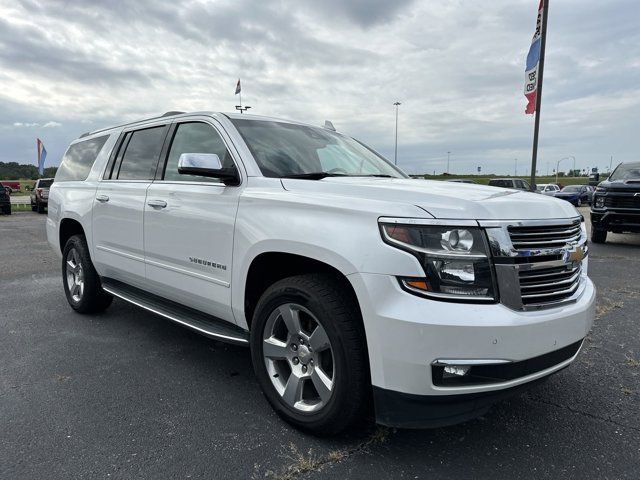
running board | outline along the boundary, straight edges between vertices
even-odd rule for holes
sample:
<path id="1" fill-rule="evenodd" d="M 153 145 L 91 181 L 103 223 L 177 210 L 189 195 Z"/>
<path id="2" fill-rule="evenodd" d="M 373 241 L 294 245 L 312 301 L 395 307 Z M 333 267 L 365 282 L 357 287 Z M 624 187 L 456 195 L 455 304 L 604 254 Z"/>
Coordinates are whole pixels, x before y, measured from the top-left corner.
<path id="1" fill-rule="evenodd" d="M 102 286 L 105 291 L 130 303 L 157 314 L 206 336 L 224 342 L 248 346 L 249 342 L 249 333 L 237 326 L 213 316 L 165 299 L 161 297 L 112 279 L 101 277 Z"/>

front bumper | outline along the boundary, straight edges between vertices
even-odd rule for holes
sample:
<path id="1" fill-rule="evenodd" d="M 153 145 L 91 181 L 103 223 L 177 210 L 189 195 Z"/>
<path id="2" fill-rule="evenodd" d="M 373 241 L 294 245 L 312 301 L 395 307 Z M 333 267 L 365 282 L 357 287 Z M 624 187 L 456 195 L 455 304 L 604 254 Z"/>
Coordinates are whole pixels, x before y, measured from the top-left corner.
<path id="1" fill-rule="evenodd" d="M 408 426 L 434 426 L 455 423 L 483 412 L 495 399 L 495 395 L 517 391 L 519 387 L 543 378 L 569 365 L 574 360 L 575 355 L 550 367 L 509 380 L 487 383 L 450 386 L 437 386 L 432 377 L 432 364 L 439 359 L 477 359 L 516 362 L 532 359 L 566 347 L 584 339 L 592 325 L 595 314 L 595 289 L 591 281 L 585 277 L 582 293 L 576 301 L 554 308 L 532 311 L 514 311 L 501 304 L 469 304 L 435 301 L 415 296 L 402 290 L 394 276 L 358 273 L 349 276 L 362 308 L 369 353 L 372 384 L 374 388 L 378 421 L 387 425 Z M 434 413 L 433 404 L 463 403 L 461 410 L 452 414 L 445 412 L 443 419 Z M 424 414 L 413 413 L 414 421 L 403 420 L 403 405 L 408 398 L 411 405 L 423 405 Z M 478 398 L 488 401 L 477 408 L 468 405 L 479 405 Z M 390 406 L 400 406 L 395 417 Z M 387 401 L 392 395 L 403 401 Z"/>
<path id="2" fill-rule="evenodd" d="M 636 209 L 628 209 L 627 211 L 619 210 L 614 211 L 605 209 L 600 210 L 592 210 L 590 216 L 592 227 L 598 230 L 626 232 L 640 233 L 640 210 Z"/>

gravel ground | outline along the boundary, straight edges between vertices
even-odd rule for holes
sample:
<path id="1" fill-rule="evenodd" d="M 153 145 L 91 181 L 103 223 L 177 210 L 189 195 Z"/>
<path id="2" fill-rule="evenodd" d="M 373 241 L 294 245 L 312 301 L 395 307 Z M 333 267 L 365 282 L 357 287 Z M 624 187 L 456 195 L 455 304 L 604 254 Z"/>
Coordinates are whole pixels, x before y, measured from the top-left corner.
<path id="1" fill-rule="evenodd" d="M 598 316 L 584 350 L 574 365 L 519 397 L 498 404 L 486 416 L 455 427 L 418 431 L 365 427 L 336 439 L 320 439 L 301 434 L 278 419 L 264 400 L 253 375 L 248 350 L 212 341 L 116 299 L 106 313 L 86 318 L 72 312 L 63 297 L 59 261 L 45 243 L 44 216 L 26 211 L 0 219 L 0 479 L 44 478 L 412 478 L 436 479 L 447 478 L 580 478 L 637 479 L 640 475 L 640 310 L 640 235 L 611 235 L 606 245 L 591 245 L 590 274 L 598 288 Z"/>

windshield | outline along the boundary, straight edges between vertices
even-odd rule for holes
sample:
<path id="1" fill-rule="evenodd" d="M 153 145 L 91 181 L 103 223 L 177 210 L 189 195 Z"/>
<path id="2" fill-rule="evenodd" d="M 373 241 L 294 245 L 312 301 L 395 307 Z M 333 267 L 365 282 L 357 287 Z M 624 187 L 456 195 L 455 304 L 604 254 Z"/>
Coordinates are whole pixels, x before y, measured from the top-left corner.
<path id="1" fill-rule="evenodd" d="M 538 184 L 536 187 L 536 191 L 544 191 L 547 186 L 548 185 L 542 184 Z"/>
<path id="2" fill-rule="evenodd" d="M 640 163 L 636 162 L 637 163 L 620 164 L 614 171 L 609 178 L 609 181 L 632 180 L 630 179 L 639 180 L 640 178 Z"/>
<path id="3" fill-rule="evenodd" d="M 326 129 L 273 121 L 234 119 L 233 122 L 251 151 L 263 175 L 275 178 L 316 173 L 326 173 L 339 176 L 386 176 L 398 178 L 408 178 L 380 156 L 356 140 Z"/>
<path id="4" fill-rule="evenodd" d="M 563 192 L 577 192 L 581 190 L 582 186 L 578 185 L 574 185 L 570 186 L 567 186 L 562 189 Z"/>

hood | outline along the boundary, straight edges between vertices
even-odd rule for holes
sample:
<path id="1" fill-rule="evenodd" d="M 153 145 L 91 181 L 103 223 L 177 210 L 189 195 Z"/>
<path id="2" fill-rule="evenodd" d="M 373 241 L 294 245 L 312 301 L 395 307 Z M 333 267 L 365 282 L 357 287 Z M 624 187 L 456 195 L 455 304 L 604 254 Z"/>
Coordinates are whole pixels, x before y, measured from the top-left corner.
<path id="1" fill-rule="evenodd" d="M 633 179 L 629 180 L 623 180 L 605 181 L 601 182 L 598 186 L 604 188 L 613 190 L 628 191 L 634 191 L 632 192 L 640 191 L 640 179 Z"/>
<path id="2" fill-rule="evenodd" d="M 557 192 L 556 191 L 555 196 L 562 197 L 570 197 L 579 196 L 580 194 L 580 192 Z"/>
<path id="3" fill-rule="evenodd" d="M 565 218 L 578 216 L 578 212 L 572 205 L 562 200 L 540 194 L 515 190 L 471 184 L 426 180 L 352 177 L 347 178 L 329 177 L 321 180 L 282 179 L 283 186 L 287 191 L 333 196 L 337 195 L 349 197 L 415 205 L 436 218 L 490 220 Z M 389 212 L 381 212 L 381 215 L 393 215 Z"/>

